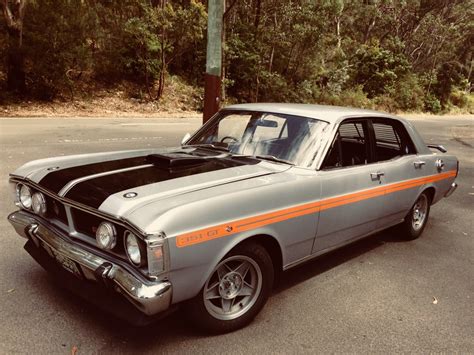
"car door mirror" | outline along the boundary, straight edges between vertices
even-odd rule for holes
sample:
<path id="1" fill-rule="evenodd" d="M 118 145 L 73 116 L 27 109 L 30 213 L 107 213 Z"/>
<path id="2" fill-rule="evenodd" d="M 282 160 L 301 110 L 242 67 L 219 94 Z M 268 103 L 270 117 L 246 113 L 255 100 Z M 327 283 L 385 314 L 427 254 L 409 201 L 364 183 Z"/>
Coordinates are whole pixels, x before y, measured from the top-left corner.
<path id="1" fill-rule="evenodd" d="M 182 139 L 181 141 L 181 145 L 183 145 L 188 141 L 191 136 L 191 134 L 190 133 L 186 133 Z"/>

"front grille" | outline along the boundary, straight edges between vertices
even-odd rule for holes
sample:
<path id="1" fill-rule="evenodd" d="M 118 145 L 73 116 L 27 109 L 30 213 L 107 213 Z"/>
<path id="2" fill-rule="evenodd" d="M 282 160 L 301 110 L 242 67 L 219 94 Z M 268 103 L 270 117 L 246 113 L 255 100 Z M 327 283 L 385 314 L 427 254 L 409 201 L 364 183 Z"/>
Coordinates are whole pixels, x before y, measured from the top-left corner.
<path id="1" fill-rule="evenodd" d="M 95 240 L 96 231 L 100 223 L 104 222 L 104 219 L 102 218 L 75 208 L 71 207 L 71 213 L 73 220 L 74 225 L 74 229 L 80 233 Z M 125 228 L 119 225 L 114 224 L 117 234 L 117 241 L 116 246 L 113 250 L 117 253 L 122 254 L 124 253 L 123 239 Z"/>
<path id="2" fill-rule="evenodd" d="M 96 232 L 99 225 L 103 222 L 108 220 L 104 218 L 72 206 L 66 205 L 57 198 L 46 193 L 43 193 L 46 203 L 46 213 L 43 217 L 62 230 L 71 237 L 82 241 L 97 247 L 96 239 Z M 108 221 L 114 225 L 117 233 L 117 239 L 116 246 L 109 252 L 127 261 L 123 240 L 126 229 L 125 227 L 116 223 Z M 29 186 L 33 194 L 39 190 L 33 186 Z"/>
<path id="3" fill-rule="evenodd" d="M 96 231 L 99 225 L 104 220 L 101 218 L 96 216 L 75 208 L 71 208 L 71 213 L 73 218 L 74 224 L 74 228 L 79 232 L 84 234 L 95 238 Z"/>
<path id="4" fill-rule="evenodd" d="M 54 199 L 49 196 L 45 195 L 45 197 L 47 208 L 46 218 L 51 219 L 56 219 L 63 223 L 67 225 L 68 223 L 66 211 L 64 205 L 60 202 Z"/>

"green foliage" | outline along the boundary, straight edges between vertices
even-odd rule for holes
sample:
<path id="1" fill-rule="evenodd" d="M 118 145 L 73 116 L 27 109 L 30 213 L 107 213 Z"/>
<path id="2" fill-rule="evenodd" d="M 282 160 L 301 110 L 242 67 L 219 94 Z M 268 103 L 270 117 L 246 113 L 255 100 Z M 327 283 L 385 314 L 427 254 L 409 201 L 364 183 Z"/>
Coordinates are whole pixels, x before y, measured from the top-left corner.
<path id="1" fill-rule="evenodd" d="M 403 54 L 399 53 L 395 53 L 387 49 L 382 48 L 378 45 L 374 45 L 368 46 L 364 45 L 357 51 L 354 60 L 353 58 L 354 66 L 353 81 L 358 85 L 362 85 L 364 90 L 370 98 L 383 94 L 390 88 L 394 86 L 403 76 L 409 72 L 410 66 Z"/>
<path id="2" fill-rule="evenodd" d="M 69 94 L 72 90 L 72 76 L 78 72 L 87 71 L 92 66 L 92 56 L 89 46 L 88 33 L 93 32 L 95 28 L 95 19 L 89 8 L 83 4 L 70 1 L 37 0 L 28 7 L 28 11 L 25 21 L 24 37 L 23 37 L 25 52 L 27 59 L 27 68 L 29 88 L 35 97 L 48 100 L 54 97 L 60 90 L 65 89 Z"/>
<path id="3" fill-rule="evenodd" d="M 451 93 L 449 99 L 450 104 L 461 110 L 465 112 L 474 113 L 474 94 L 472 93 L 467 93 L 466 91 L 462 91 L 462 90 L 457 89 L 452 92 Z"/>
<path id="4" fill-rule="evenodd" d="M 436 114 L 441 112 L 442 108 L 440 100 L 435 96 L 431 94 L 429 94 L 425 96 L 424 103 L 424 109 L 429 112 Z"/>
<path id="5" fill-rule="evenodd" d="M 378 108 L 389 111 L 419 111 L 439 112 L 451 107 L 469 111 L 472 104 L 471 85 L 472 81 L 473 7 L 468 0 L 441 1 L 427 0 L 400 1 L 386 0 L 323 0 L 319 1 L 297 0 L 227 0 L 224 27 L 223 84 L 227 100 L 234 102 L 271 101 L 323 103 L 336 105 Z M 133 87 L 141 87 L 132 95 L 144 99 L 157 99 L 187 85 L 202 86 L 206 54 L 207 2 L 202 0 L 90 0 L 72 1 L 36 0 L 29 2 L 24 20 L 23 49 L 25 55 L 27 88 L 34 98 L 50 99 L 58 95 L 68 98 L 97 85 L 120 85 L 122 81 L 131 82 Z M 4 17 L 0 17 L 0 56 L 7 57 L 11 40 Z M 5 85 L 8 69 L 5 60 L 0 65 L 0 87 Z"/>
<path id="6" fill-rule="evenodd" d="M 326 92 L 321 93 L 315 102 L 315 103 L 322 104 L 341 106 L 355 107 L 362 108 L 366 108 L 373 109 L 373 103 L 368 99 L 366 94 L 363 90 L 361 86 L 358 86 L 353 89 L 345 90 L 338 94 L 334 94 Z"/>
<path id="7" fill-rule="evenodd" d="M 416 76 L 412 74 L 408 74 L 400 78 L 394 83 L 393 87 L 388 90 L 391 98 L 393 98 L 396 103 L 396 109 L 402 111 L 419 111 L 423 109 L 424 105 L 424 91 L 420 85 L 418 80 Z"/>
<path id="8" fill-rule="evenodd" d="M 124 25 L 124 32 L 122 40 L 122 57 L 125 73 L 129 74 L 137 80 L 155 80 L 162 71 L 167 69 L 168 64 L 187 52 L 192 51 L 195 42 L 203 41 L 206 22 L 206 15 L 204 7 L 199 3 L 192 0 L 186 8 L 169 2 L 164 6 L 151 6 L 144 3 L 140 15 L 127 20 Z"/>
<path id="9" fill-rule="evenodd" d="M 434 88 L 438 98 L 439 98 L 443 107 L 445 107 L 448 103 L 449 98 L 455 86 L 459 86 L 463 82 L 462 69 L 458 62 L 447 62 L 442 64 L 438 71 L 437 76 L 437 82 Z"/>

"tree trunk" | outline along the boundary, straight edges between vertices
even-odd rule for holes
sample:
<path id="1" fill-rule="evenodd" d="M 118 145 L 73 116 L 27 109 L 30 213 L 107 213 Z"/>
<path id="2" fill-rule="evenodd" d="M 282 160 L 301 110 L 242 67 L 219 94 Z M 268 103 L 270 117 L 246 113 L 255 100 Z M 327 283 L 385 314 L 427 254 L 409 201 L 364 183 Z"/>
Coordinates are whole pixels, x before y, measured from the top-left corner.
<path id="1" fill-rule="evenodd" d="M 340 16 L 336 16 L 335 20 L 336 26 L 336 32 L 337 44 L 337 48 L 340 49 L 341 47 L 341 41 L 342 41 L 340 32 L 340 28 L 341 18 Z"/>
<path id="2" fill-rule="evenodd" d="M 23 22 L 26 0 L 13 0 L 15 1 L 2 0 L 1 4 L 7 27 L 9 46 L 8 44 L 7 63 L 7 88 L 9 91 L 16 92 L 23 94 L 26 92 L 26 88 L 24 64 L 24 52 L 22 47 L 23 35 Z"/>
<path id="3" fill-rule="evenodd" d="M 255 29 L 258 29 L 260 23 L 261 15 L 261 0 L 256 0 L 255 9 L 255 14 L 254 25 Z"/>
<path id="4" fill-rule="evenodd" d="M 376 16 L 374 15 L 371 20 L 370 20 L 368 25 L 366 29 L 364 34 L 364 38 L 363 42 L 365 45 L 368 41 L 370 36 L 370 34 L 375 25 L 376 21 Z"/>
<path id="5" fill-rule="evenodd" d="M 221 60 L 222 65 L 221 70 L 221 100 L 224 101 L 226 100 L 226 88 L 224 82 L 225 84 L 226 71 L 225 50 L 224 50 L 226 38 L 226 13 L 228 13 L 228 10 L 226 0 L 223 0 L 224 5 L 224 10 L 225 10 L 222 17 L 222 24 L 221 43 L 222 47 Z"/>
<path id="6" fill-rule="evenodd" d="M 164 23 L 162 27 L 161 38 L 161 67 L 158 87 L 157 94 L 157 99 L 161 98 L 163 94 L 165 85 L 165 74 L 167 65 L 166 60 L 165 49 L 166 33 L 166 29 Z M 161 10 L 164 17 L 165 12 L 166 0 L 161 0 Z"/>

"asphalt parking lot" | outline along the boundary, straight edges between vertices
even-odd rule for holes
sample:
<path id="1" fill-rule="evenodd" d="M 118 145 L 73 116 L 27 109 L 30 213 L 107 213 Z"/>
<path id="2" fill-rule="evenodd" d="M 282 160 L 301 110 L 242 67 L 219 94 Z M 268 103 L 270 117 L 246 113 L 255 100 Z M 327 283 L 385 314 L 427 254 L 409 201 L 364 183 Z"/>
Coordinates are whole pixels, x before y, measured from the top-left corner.
<path id="1" fill-rule="evenodd" d="M 410 242 L 401 242 L 393 232 L 384 232 L 286 272 L 263 311 L 249 327 L 233 333 L 216 337 L 202 335 L 189 325 L 183 312 L 179 311 L 157 323 L 145 328 L 134 328 L 103 313 L 58 287 L 23 249 L 24 240 L 17 236 L 5 218 L 14 208 L 7 182 L 9 172 L 27 161 L 58 155 L 177 145 L 185 133 L 194 131 L 200 124 L 200 119 L 124 119 L 62 118 L 0 119 L 0 242 L 0 353 L 57 353 L 61 354 L 118 353 L 317 353 L 341 352 L 372 353 L 413 352 L 474 352 L 474 117 L 433 117 L 412 119 L 426 142 L 443 144 L 452 153 L 458 156 L 461 166 L 458 182 L 460 186 L 453 196 L 432 207 L 429 225 L 420 239 Z"/>

